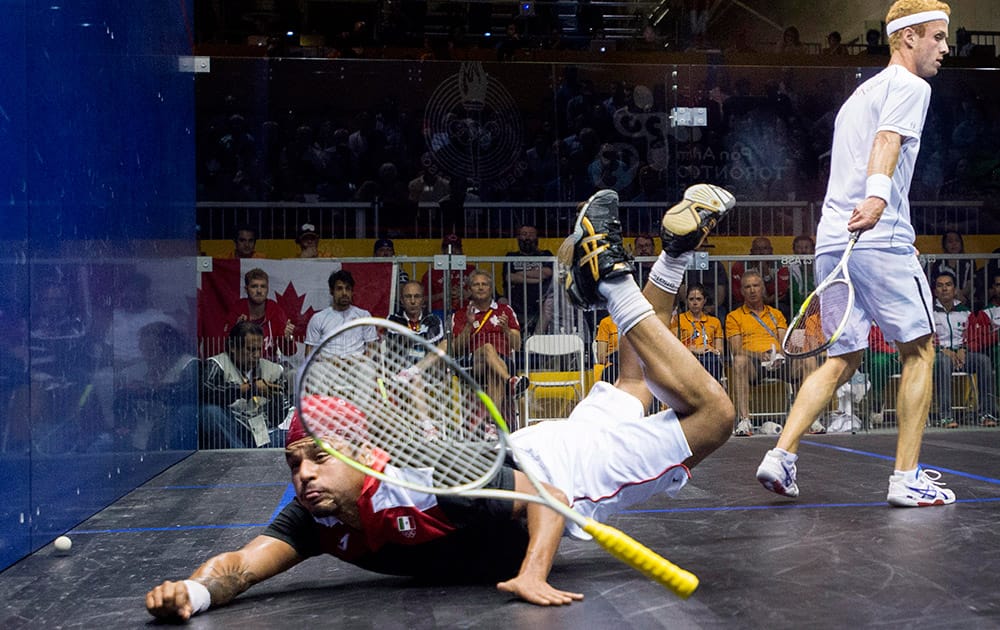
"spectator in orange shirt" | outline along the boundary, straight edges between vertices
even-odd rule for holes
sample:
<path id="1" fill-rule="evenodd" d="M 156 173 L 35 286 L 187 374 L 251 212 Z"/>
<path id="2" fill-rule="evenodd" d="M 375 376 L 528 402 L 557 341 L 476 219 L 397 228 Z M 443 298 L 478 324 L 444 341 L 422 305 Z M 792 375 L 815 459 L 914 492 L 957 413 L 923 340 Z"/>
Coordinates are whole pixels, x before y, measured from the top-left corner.
<path id="1" fill-rule="evenodd" d="M 695 283 L 688 287 L 686 298 L 688 310 L 673 317 L 670 327 L 676 332 L 679 339 L 695 356 L 706 370 L 717 380 L 721 380 L 723 367 L 721 358 L 724 342 L 724 335 L 722 323 L 717 317 L 708 314 L 703 310 L 707 300 L 707 290 L 703 285 Z"/>
<path id="2" fill-rule="evenodd" d="M 266 258 L 255 250 L 257 237 L 257 233 L 255 229 L 246 225 L 238 225 L 236 229 L 234 237 L 234 250 L 232 254 L 229 258 L 239 259 L 246 258 Z"/>

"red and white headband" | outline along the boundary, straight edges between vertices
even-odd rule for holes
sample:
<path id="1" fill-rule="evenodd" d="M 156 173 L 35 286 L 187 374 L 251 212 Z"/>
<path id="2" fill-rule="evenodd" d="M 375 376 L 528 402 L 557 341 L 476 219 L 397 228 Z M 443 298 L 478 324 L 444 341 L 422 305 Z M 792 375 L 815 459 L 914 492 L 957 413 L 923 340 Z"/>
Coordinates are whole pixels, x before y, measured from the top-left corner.
<path id="1" fill-rule="evenodd" d="M 948 23 L 950 18 L 944 11 L 936 10 L 920 12 L 898 18 L 891 21 L 886 25 L 886 31 L 887 35 L 891 35 L 895 32 L 907 27 L 919 24 L 933 21 L 942 20 Z"/>

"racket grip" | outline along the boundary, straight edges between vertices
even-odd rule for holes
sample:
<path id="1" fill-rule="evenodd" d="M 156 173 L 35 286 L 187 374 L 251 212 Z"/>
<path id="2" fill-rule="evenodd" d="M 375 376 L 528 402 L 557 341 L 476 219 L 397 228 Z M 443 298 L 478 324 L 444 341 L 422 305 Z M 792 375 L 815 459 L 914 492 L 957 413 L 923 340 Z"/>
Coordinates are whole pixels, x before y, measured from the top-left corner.
<path id="1" fill-rule="evenodd" d="M 611 554 L 620 560 L 638 570 L 651 579 L 667 588 L 685 600 L 698 588 L 699 580 L 695 575 L 677 566 L 621 531 L 588 518 L 583 529 Z"/>

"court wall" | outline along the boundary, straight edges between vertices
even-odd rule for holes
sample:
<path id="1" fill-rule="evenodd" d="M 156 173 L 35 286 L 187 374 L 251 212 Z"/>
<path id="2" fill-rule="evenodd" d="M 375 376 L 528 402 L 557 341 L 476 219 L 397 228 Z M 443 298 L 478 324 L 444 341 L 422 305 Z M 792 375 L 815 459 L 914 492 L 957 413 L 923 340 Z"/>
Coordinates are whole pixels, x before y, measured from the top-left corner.
<path id="1" fill-rule="evenodd" d="M 4 79 L 0 84 L 0 193 L 4 208 L 0 228 L 0 474 L 0 569 L 10 565 L 192 452 L 195 432 L 194 393 L 176 389 L 176 433 L 136 419 L 152 417 L 157 401 L 133 379 L 144 372 L 138 331 L 158 321 L 168 327 L 170 353 L 193 352 L 195 345 L 194 306 L 196 281 L 194 262 L 193 75 L 179 70 L 179 58 L 191 49 L 190 1 L 134 4 L 102 0 L 88 3 L 34 3 L 17 0 L 4 3 L 4 18 L 0 23 L 0 58 L 4 58 Z"/>

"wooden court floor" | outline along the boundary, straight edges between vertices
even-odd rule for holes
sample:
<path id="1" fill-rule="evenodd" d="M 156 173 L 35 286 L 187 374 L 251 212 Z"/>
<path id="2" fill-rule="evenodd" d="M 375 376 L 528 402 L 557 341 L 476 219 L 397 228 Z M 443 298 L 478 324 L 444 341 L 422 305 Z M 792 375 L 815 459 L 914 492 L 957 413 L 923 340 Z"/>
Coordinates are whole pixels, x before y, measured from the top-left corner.
<path id="1" fill-rule="evenodd" d="M 542 608 L 516 601 L 490 587 L 429 584 L 368 573 L 327 557 L 314 559 L 245 593 L 228 606 L 197 616 L 187 626 L 198 628 L 580 628 L 998 628 L 1000 620 L 1000 430 L 927 431 L 921 463 L 938 470 L 960 499 L 954 506 L 925 509 L 890 509 L 884 501 L 895 441 L 894 433 L 809 436 L 800 451 L 800 500 L 783 499 L 760 488 L 753 473 L 774 437 L 734 438 L 698 468 L 678 499 L 659 498 L 610 522 L 700 577 L 702 586 L 688 601 L 679 599 L 585 542 L 564 540 L 550 580 L 555 586 L 585 593 L 586 600 L 563 608 Z M 185 578 L 204 557 L 240 546 L 257 534 L 289 495 L 287 472 L 280 451 L 197 452 L 69 532 L 75 544 L 65 555 L 48 546 L 0 574 L 0 628 L 136 628 L 154 624 L 142 605 L 145 592 L 160 580 Z"/>

